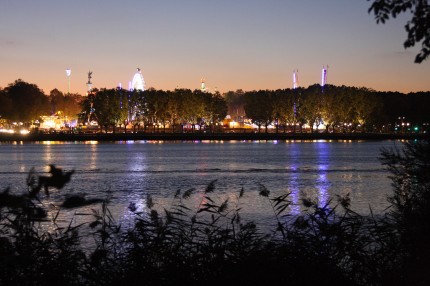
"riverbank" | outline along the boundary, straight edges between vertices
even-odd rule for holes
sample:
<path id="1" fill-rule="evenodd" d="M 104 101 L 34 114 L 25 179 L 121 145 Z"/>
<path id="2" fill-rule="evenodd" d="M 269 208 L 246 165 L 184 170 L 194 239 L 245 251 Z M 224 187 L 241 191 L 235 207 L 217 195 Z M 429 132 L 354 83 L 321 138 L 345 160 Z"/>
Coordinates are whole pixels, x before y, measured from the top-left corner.
<path id="1" fill-rule="evenodd" d="M 430 139 L 429 134 L 391 134 L 369 133 L 108 133 L 80 134 L 66 134 L 0 134 L 0 142 L 24 142 L 47 141 L 139 141 L 144 140 L 151 141 L 200 141 L 204 140 L 217 141 L 248 140 L 252 141 L 257 140 L 349 140 L 399 140 Z"/>

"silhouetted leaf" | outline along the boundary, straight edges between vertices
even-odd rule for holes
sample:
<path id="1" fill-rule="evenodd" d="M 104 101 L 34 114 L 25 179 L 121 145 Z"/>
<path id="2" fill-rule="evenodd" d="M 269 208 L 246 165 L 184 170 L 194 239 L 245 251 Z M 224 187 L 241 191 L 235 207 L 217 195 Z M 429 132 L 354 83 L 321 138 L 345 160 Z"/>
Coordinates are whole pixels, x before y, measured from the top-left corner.
<path id="1" fill-rule="evenodd" d="M 215 189 L 215 183 L 217 182 L 216 178 L 215 180 L 211 181 L 207 186 L 205 190 L 205 194 L 210 193 L 212 193 Z"/>
<path id="2" fill-rule="evenodd" d="M 275 204 L 274 205 L 275 207 L 282 203 L 287 204 L 287 205 L 291 204 L 291 201 L 287 200 L 287 199 L 290 195 L 290 193 L 286 193 L 288 194 L 284 194 L 280 196 L 273 198 L 272 201 L 274 201 Z"/>
<path id="3" fill-rule="evenodd" d="M 286 204 L 283 204 L 285 205 L 282 205 L 277 208 L 276 207 L 277 213 L 277 215 L 279 215 L 284 212 L 284 210 L 290 205 Z"/>
<path id="4" fill-rule="evenodd" d="M 182 196 L 183 199 L 186 199 L 190 197 L 191 195 L 195 190 L 194 188 L 191 188 L 187 190 L 187 192 L 186 190 Z"/>
<path id="5" fill-rule="evenodd" d="M 178 198 L 180 195 L 181 191 L 179 188 L 175 193 L 174 198 Z"/>
<path id="6" fill-rule="evenodd" d="M 265 197 L 269 197 L 270 193 L 270 192 L 264 185 L 260 184 L 259 187 L 259 195 Z"/>
<path id="7" fill-rule="evenodd" d="M 226 209 L 227 211 L 228 203 L 229 198 L 228 200 L 228 198 L 219 206 L 218 211 L 219 213 L 223 213 Z"/>
<path id="8" fill-rule="evenodd" d="M 152 209 L 150 213 L 150 217 L 153 222 L 154 222 L 158 221 L 159 217 L 158 213 L 157 211 Z"/>
<path id="9" fill-rule="evenodd" d="M 244 193 L 244 188 L 242 187 L 239 194 L 239 198 L 243 197 Z"/>
<path id="10" fill-rule="evenodd" d="M 214 203 L 214 201 L 208 196 L 204 196 L 204 197 L 206 200 L 211 202 Z"/>
<path id="11" fill-rule="evenodd" d="M 146 199 L 146 206 L 148 209 L 152 209 L 152 208 L 154 205 L 152 197 L 150 194 L 147 194 Z"/>
<path id="12" fill-rule="evenodd" d="M 137 208 L 136 203 L 132 202 L 130 202 L 128 208 L 131 212 L 136 212 Z"/>
<path id="13" fill-rule="evenodd" d="M 92 222 L 88 225 L 92 228 L 94 228 L 101 224 L 102 223 L 98 220 Z"/>
<path id="14" fill-rule="evenodd" d="M 350 195 L 349 193 L 344 196 L 337 195 L 336 194 L 338 201 L 344 209 L 348 209 L 350 207 L 351 203 L 351 200 Z"/>

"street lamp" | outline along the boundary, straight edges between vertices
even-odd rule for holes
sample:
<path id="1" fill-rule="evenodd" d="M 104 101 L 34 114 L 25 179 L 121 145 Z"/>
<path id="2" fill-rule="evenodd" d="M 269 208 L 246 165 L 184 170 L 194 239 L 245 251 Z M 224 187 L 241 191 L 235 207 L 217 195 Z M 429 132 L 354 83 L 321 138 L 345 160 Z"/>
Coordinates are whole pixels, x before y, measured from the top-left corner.
<path id="1" fill-rule="evenodd" d="M 68 68 L 66 70 L 66 75 L 68 79 L 68 96 L 70 93 L 70 80 L 71 70 L 72 69 Z"/>

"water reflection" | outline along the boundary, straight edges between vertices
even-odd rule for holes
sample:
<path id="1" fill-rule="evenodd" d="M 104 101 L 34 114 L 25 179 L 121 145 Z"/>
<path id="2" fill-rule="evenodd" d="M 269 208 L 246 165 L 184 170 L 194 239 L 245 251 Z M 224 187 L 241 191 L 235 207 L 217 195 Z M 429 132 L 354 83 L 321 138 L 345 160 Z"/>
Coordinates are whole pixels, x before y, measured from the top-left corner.
<path id="1" fill-rule="evenodd" d="M 105 198 L 108 189 L 113 193 L 110 207 L 117 218 L 129 215 L 128 205 L 134 201 L 139 209 L 144 210 L 147 193 L 154 195 L 154 202 L 163 202 L 169 208 L 174 193 L 178 188 L 184 190 L 195 187 L 203 190 L 211 180 L 217 179 L 217 188 L 213 195 L 216 199 L 236 196 L 243 185 L 246 195 L 241 199 L 244 213 L 255 217 L 267 212 L 267 208 L 259 203 L 258 190 L 257 186 L 262 183 L 274 194 L 281 194 L 290 191 L 292 204 L 290 210 L 291 214 L 297 214 L 301 211 L 300 200 L 302 192 L 306 192 L 321 204 L 327 203 L 329 198 L 345 190 L 350 190 L 353 204 L 358 212 L 367 212 L 370 201 L 374 211 L 383 210 L 386 206 L 386 193 L 391 190 L 390 183 L 384 170 L 377 159 L 381 147 L 393 145 L 389 142 L 313 142 L 309 141 L 267 142 L 260 141 L 232 142 L 156 142 L 137 141 L 121 143 L 76 142 L 65 144 L 44 144 L 2 145 L 0 151 L 0 190 L 10 185 L 17 186 L 17 191 L 25 190 L 25 179 L 30 168 L 34 166 L 38 170 L 52 163 L 67 170 L 74 169 L 78 171 L 63 193 L 72 190 L 87 191 L 90 197 Z"/>
<path id="2" fill-rule="evenodd" d="M 296 215 L 300 214 L 300 179 L 299 164 L 298 160 L 301 156 L 300 151 L 300 149 L 297 144 L 292 144 L 291 146 L 290 155 L 293 161 L 291 164 L 291 172 L 289 190 L 291 193 L 290 200 L 291 198 L 292 205 L 290 206 L 290 210 L 291 214 Z"/>
<path id="3" fill-rule="evenodd" d="M 328 190 L 330 186 L 330 182 L 327 178 L 327 173 L 329 169 L 330 151 L 330 147 L 328 143 L 319 142 L 314 144 L 317 154 L 317 160 L 318 176 L 316 182 L 316 187 L 318 191 L 318 201 L 320 206 L 324 206 L 328 203 L 329 197 Z"/>
<path id="4" fill-rule="evenodd" d="M 331 173 L 330 159 L 333 154 L 331 154 L 330 143 L 322 141 L 316 141 L 312 142 L 305 142 L 306 144 L 313 143 L 309 145 L 311 147 L 304 153 L 303 143 L 295 143 L 289 144 L 289 155 L 287 163 L 290 164 L 289 168 L 290 170 L 288 187 L 291 194 L 290 198 L 293 204 L 290 208 L 290 214 L 299 214 L 301 210 L 300 203 L 301 196 L 309 196 L 317 200 L 320 205 L 323 206 L 329 202 L 330 196 L 330 191 L 331 183 L 328 178 L 330 171 Z M 310 161 L 306 158 L 315 158 Z M 313 180 L 308 176 L 313 175 Z"/>
<path id="5" fill-rule="evenodd" d="M 48 167 L 47 166 L 48 164 L 52 164 L 49 162 L 52 162 L 52 154 L 51 141 L 46 141 L 46 142 L 43 159 L 45 161 L 44 163 L 46 171 Z"/>
<path id="6" fill-rule="evenodd" d="M 148 198 L 145 194 L 141 194 L 137 196 L 136 195 L 132 195 L 129 197 L 130 201 L 128 205 L 124 205 L 121 214 L 122 212 L 122 217 L 120 221 L 118 222 L 125 226 L 129 226 L 133 225 L 133 223 L 136 217 L 136 215 L 145 217 L 149 214 L 150 210 L 148 207 Z"/>
<path id="7" fill-rule="evenodd" d="M 90 163 L 89 165 L 90 169 L 97 169 L 97 158 L 98 154 L 97 149 L 97 145 L 95 144 L 91 144 L 90 147 L 90 154 L 89 159 L 90 157 Z"/>

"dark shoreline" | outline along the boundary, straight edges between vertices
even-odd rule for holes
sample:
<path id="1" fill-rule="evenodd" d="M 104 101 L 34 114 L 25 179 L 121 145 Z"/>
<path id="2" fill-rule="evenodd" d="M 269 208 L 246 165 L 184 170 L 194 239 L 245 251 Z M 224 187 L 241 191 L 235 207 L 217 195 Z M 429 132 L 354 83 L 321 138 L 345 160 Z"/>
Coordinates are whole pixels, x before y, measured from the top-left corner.
<path id="1" fill-rule="evenodd" d="M 269 140 L 279 140 L 283 141 L 292 140 L 401 140 L 430 139 L 430 134 L 391 134 L 369 133 L 125 133 L 111 133 L 105 134 L 98 133 L 96 134 L 28 134 L 24 135 L 18 134 L 0 134 L 0 142 L 25 142 L 48 141 L 61 141 L 65 142 L 70 141 L 132 141 L 200 141 L 204 140 L 215 141 L 228 141 L 237 140 L 242 141 Z"/>

